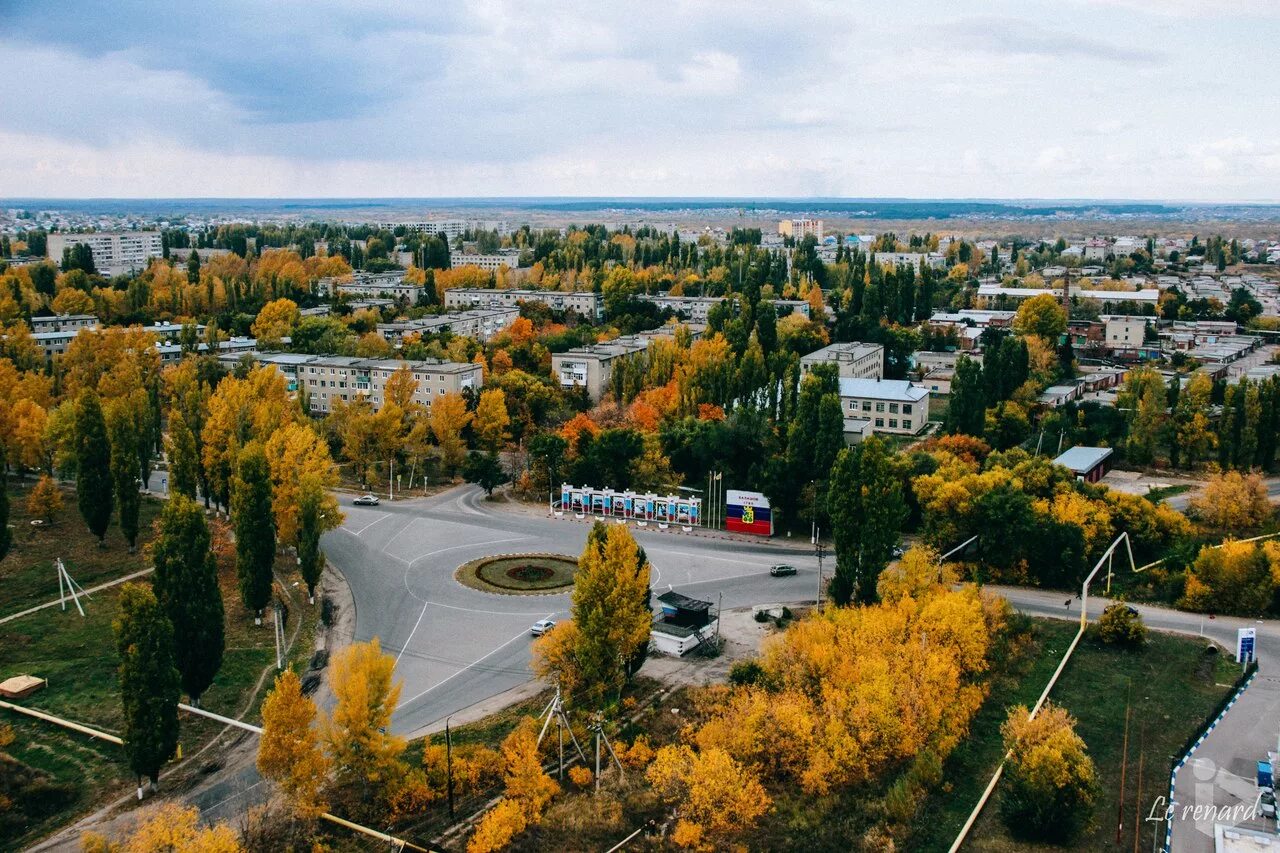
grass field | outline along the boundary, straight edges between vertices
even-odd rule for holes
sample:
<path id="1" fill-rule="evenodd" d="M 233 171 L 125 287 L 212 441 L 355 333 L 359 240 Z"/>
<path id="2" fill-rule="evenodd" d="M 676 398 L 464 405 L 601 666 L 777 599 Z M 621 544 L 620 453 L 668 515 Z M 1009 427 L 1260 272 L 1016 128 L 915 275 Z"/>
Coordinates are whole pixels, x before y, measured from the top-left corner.
<path id="1" fill-rule="evenodd" d="M 115 643 L 111 623 L 117 612 L 120 586 L 98 592 L 85 604 L 87 617 L 55 607 L 0 625 L 0 679 L 26 672 L 49 680 L 47 688 L 18 703 L 119 735 L 122 723 L 116 672 Z M 9 712 L 0 711 L 0 723 L 12 725 L 17 739 L 6 751 L 22 762 L 51 774 L 55 782 L 70 784 L 75 790 L 73 807 L 42 820 L 27 822 L 15 838 L 0 838 L 0 850 L 16 849 L 96 805 L 126 793 L 134 782 L 119 747 Z M 227 621 L 226 649 L 221 671 L 200 702 L 207 710 L 238 717 L 249 707 L 249 719 L 255 719 L 258 706 L 271 679 L 263 674 L 275 661 L 274 638 L 269 622 L 258 627 L 240 604 L 233 571 L 225 567 L 220 576 Z M 125 574 L 142 566 L 142 542 L 152 537 L 150 521 L 159 511 L 159 501 L 144 499 L 144 517 L 149 520 L 139 537 L 139 553 L 129 556 L 115 529 L 107 536 L 108 548 L 100 550 L 81 523 L 70 494 L 66 505 L 54 528 L 45 528 L 0 563 L 0 580 L 7 590 L 11 578 L 24 578 L 32 604 L 49 599 L 50 593 L 39 588 L 33 568 L 61 552 L 72 574 L 80 579 L 71 554 L 93 558 L 101 579 Z M 304 626 L 294 647 L 294 660 L 304 665 L 311 650 L 316 608 L 307 607 L 305 596 L 294 590 L 289 632 L 300 618 Z M 188 756 L 223 728 L 214 722 L 182 714 L 181 745 Z M 292 558 L 280 557 L 276 572 L 284 577 L 295 569 Z M 56 598 L 56 581 L 50 568 L 48 573 Z M 5 613 L 24 608 L 5 606 Z"/>
<path id="2" fill-rule="evenodd" d="M 455 578 L 465 586 L 483 591 L 504 594 L 544 594 L 558 592 L 572 585 L 578 562 L 572 557 L 549 554 L 522 554 L 483 558 L 466 563 L 456 571 Z"/>
<path id="3" fill-rule="evenodd" d="M 1049 698 L 1077 717 L 1077 731 L 1085 741 L 1099 773 L 1100 793 L 1089 829 L 1071 848 L 1035 847 L 1010 839 L 998 816 L 999 787 L 975 826 L 965 849 L 976 851 L 1020 851 L 1029 849 L 1097 851 L 1133 849 L 1137 778 L 1140 748 L 1145 753 L 1142 813 L 1149 811 L 1153 799 L 1167 789 L 1171 758 L 1216 706 L 1240 672 L 1225 655 L 1205 653 L 1206 644 L 1199 639 L 1152 632 L 1148 646 L 1139 652 L 1111 648 L 1085 637 Z M 1010 705 L 1034 704 L 1078 626 L 1068 621 L 1042 620 L 1034 622 L 1028 643 L 1003 671 L 995 676 L 990 696 L 974 723 L 971 737 L 955 751 L 945 766 L 946 788 L 925 803 L 910 850 L 946 851 L 1003 756 L 999 728 Z M 1119 844 L 1114 838 L 1119 807 L 1126 704 L 1131 702 L 1125 793 L 1125 821 Z M 1142 825 L 1148 845 L 1152 824 Z"/>

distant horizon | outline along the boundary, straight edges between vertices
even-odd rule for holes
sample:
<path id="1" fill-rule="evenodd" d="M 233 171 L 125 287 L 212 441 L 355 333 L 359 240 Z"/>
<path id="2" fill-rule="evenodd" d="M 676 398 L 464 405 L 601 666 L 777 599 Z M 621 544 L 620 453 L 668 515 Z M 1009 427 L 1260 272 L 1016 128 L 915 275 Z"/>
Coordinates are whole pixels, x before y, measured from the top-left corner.
<path id="1" fill-rule="evenodd" d="M 642 202 L 647 204 L 689 202 L 704 204 L 715 202 L 760 204 L 768 202 L 853 204 L 857 203 L 982 204 L 1019 205 L 1023 204 L 1118 205 L 1172 205 L 1201 207 L 1224 206 L 1280 206 L 1280 199 L 1201 199 L 1172 197 L 1076 196 L 875 196 L 795 195 L 530 195 L 442 195 L 438 196 L 334 195 L 225 196 L 217 195 L 168 196 L 162 195 L 121 196 L 117 195 L 51 196 L 0 196 L 0 204 L 23 202 L 259 202 L 268 203 L 291 202 L 411 202 L 491 204 L 502 203 L 535 204 L 545 202 Z"/>

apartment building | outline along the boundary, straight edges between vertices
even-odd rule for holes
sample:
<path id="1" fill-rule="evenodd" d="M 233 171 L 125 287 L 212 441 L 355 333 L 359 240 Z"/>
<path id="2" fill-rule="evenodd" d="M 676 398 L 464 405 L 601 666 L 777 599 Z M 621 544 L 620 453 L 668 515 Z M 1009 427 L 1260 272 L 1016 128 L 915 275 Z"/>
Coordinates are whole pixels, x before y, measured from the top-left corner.
<path id="1" fill-rule="evenodd" d="M 498 220 L 435 220 L 431 221 L 380 222 L 378 228 L 394 232 L 397 228 L 404 228 L 406 232 L 438 236 L 443 235 L 451 239 L 459 236 L 468 231 L 496 231 L 502 235 L 511 232 L 510 222 Z"/>
<path id="2" fill-rule="evenodd" d="M 412 400 L 429 409 L 434 400 L 448 393 L 459 393 L 470 388 L 478 389 L 483 383 L 481 366 L 477 364 L 450 362 L 433 359 L 414 361 L 391 359 L 369 359 L 341 356 L 319 356 L 284 353 L 258 354 L 253 357 L 261 364 L 273 366 L 285 376 L 290 392 L 306 391 L 311 411 L 317 414 L 329 413 L 338 400 L 350 403 L 362 398 L 368 400 L 376 412 L 384 403 L 386 383 L 397 370 L 407 366 L 418 383 Z M 225 364 L 234 364 L 240 356 L 226 355 L 219 358 Z"/>
<path id="3" fill-rule="evenodd" d="M 892 380 L 840 377 L 839 391 L 844 418 L 870 420 L 873 432 L 903 435 L 915 435 L 920 433 L 928 423 L 930 394 L 928 389 L 914 385 L 906 380 Z"/>
<path id="4" fill-rule="evenodd" d="M 519 265 L 519 250 L 505 250 L 497 253 L 487 254 L 456 254 L 451 257 L 450 265 L 454 268 L 466 266 L 473 266 L 486 271 L 496 272 L 504 266 L 510 269 L 516 269 Z"/>
<path id="5" fill-rule="evenodd" d="M 220 359 L 224 357 L 229 358 L 231 367 L 246 353 L 252 354 L 257 352 L 257 342 L 255 338 L 234 336 L 217 344 L 217 351 Z M 156 344 L 156 349 L 160 356 L 161 364 L 168 364 L 181 361 L 184 355 L 181 344 L 163 341 Z M 206 354 L 209 350 L 208 344 L 202 342 L 197 345 L 197 353 Z"/>
<path id="6" fill-rule="evenodd" d="M 660 308 L 668 308 L 682 319 L 698 323 L 705 323 L 709 309 L 723 301 L 722 297 L 651 295 L 637 295 L 638 299 L 654 303 Z M 780 317 L 790 313 L 798 313 L 807 318 L 811 315 L 809 302 L 802 300 L 774 300 L 773 303 Z"/>
<path id="7" fill-rule="evenodd" d="M 801 218 L 799 219 L 785 219 L 780 221 L 778 225 L 778 234 L 783 237 L 791 237 L 798 241 L 809 235 L 813 235 L 820 244 L 823 240 L 824 234 L 824 224 L 822 219 Z"/>
<path id="8" fill-rule="evenodd" d="M 117 231 L 119 232 L 51 233 L 47 239 L 47 256 L 55 262 L 61 262 L 64 250 L 78 244 L 87 245 L 92 251 L 95 268 L 104 275 L 111 276 L 133 272 L 145 269 L 152 258 L 163 257 L 162 235 L 157 231 Z"/>
<path id="9" fill-rule="evenodd" d="M 65 314 L 53 316 L 32 317 L 30 326 L 33 333 L 42 333 L 68 331 L 75 333 L 84 328 L 97 328 L 99 324 L 98 318 L 91 314 L 78 314 L 74 315 Z"/>
<path id="10" fill-rule="evenodd" d="M 444 304 L 446 308 L 455 309 L 478 307 L 518 307 L 521 302 L 539 302 L 555 310 L 571 310 L 582 316 L 596 320 L 603 319 L 603 298 L 601 294 L 588 291 L 577 292 L 525 289 L 454 288 L 446 290 Z"/>
<path id="11" fill-rule="evenodd" d="M 327 277 L 318 279 L 316 285 L 317 294 L 323 296 L 339 295 L 388 298 L 415 301 L 422 290 L 422 286 L 406 280 L 402 271 L 383 273 L 354 273 L 349 278 Z"/>
<path id="12" fill-rule="evenodd" d="M 377 331 L 392 344 L 398 346 L 402 344 L 404 337 L 413 334 L 421 336 L 449 332 L 455 335 L 470 337 L 483 342 L 505 330 L 519 317 L 519 308 L 498 307 L 494 308 L 478 308 L 438 315 L 430 315 L 414 320 L 377 324 Z"/>
<path id="13" fill-rule="evenodd" d="M 699 337 L 706 328 L 700 325 L 664 326 L 664 327 L 587 346 L 552 355 L 551 376 L 558 380 L 562 387 L 569 388 L 582 385 L 591 399 L 598 402 L 609 388 L 613 369 L 621 360 L 631 357 L 637 357 L 647 352 L 650 343 L 656 339 L 674 337 L 677 328 L 687 330 L 693 339 Z"/>
<path id="14" fill-rule="evenodd" d="M 1049 288 L 1023 288 L 1007 287 L 995 284 L 979 284 L 977 302 L 980 306 L 988 308 L 1016 305 L 1026 299 L 1041 295 L 1050 295 L 1057 299 L 1062 299 L 1061 290 Z M 1105 306 L 1128 302 L 1154 306 L 1158 303 L 1160 292 L 1157 288 L 1148 288 L 1132 291 L 1108 290 L 1078 290 L 1073 288 L 1069 294 L 1073 298 L 1095 300 Z"/>
<path id="15" fill-rule="evenodd" d="M 877 265 L 895 267 L 902 265 L 909 266 L 919 270 L 925 267 L 932 269 L 944 269 L 946 265 L 946 257 L 940 253 L 888 252 L 877 252 L 872 255 Z"/>
<path id="16" fill-rule="evenodd" d="M 807 374 L 815 364 L 832 363 L 837 365 L 839 377 L 878 379 L 883 378 L 884 349 L 882 345 L 856 342 L 844 342 L 830 345 L 801 357 L 800 364 L 802 374 Z"/>

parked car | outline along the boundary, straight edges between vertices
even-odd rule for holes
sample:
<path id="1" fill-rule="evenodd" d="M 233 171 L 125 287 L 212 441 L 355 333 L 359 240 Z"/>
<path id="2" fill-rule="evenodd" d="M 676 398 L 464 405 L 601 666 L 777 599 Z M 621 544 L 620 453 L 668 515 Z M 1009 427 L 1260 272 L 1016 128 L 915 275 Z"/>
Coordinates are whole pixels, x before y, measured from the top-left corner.
<path id="1" fill-rule="evenodd" d="M 542 636 L 549 632 L 556 625 L 555 621 L 548 619 L 543 619 L 534 623 L 531 628 L 531 634 L 538 637 Z"/>
<path id="2" fill-rule="evenodd" d="M 380 502 L 378 496 L 371 494 L 365 494 L 354 499 L 352 504 L 360 506 L 377 506 Z"/>
<path id="3" fill-rule="evenodd" d="M 774 577 L 780 577 L 796 575 L 797 571 L 796 567 L 784 564 L 780 564 L 770 567 L 770 575 Z"/>

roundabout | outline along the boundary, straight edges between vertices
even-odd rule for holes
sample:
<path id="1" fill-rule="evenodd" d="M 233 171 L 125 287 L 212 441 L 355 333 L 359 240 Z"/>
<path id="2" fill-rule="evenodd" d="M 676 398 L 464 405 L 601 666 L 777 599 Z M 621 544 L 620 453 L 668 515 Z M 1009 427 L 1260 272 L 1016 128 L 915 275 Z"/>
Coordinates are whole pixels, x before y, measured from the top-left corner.
<path id="1" fill-rule="evenodd" d="M 466 587 L 486 592 L 510 595 L 544 595 L 558 593 L 572 587 L 578 563 L 574 558 L 558 554 L 536 553 L 532 554 L 508 554 L 488 556 L 467 562 L 456 570 L 455 579 Z"/>

